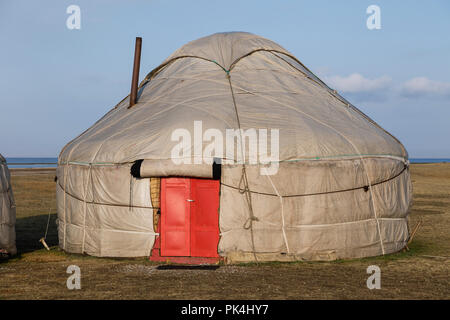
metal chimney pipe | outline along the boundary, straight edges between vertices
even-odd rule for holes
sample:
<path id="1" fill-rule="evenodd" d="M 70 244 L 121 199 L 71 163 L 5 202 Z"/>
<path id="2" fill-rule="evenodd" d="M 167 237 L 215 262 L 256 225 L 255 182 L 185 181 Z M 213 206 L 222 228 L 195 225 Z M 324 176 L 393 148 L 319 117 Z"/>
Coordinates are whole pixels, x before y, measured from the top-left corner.
<path id="1" fill-rule="evenodd" d="M 135 49 L 134 62 L 131 87 L 130 99 L 130 103 L 128 108 L 131 108 L 137 101 L 138 82 L 139 78 L 140 62 L 142 43 L 142 38 L 140 37 L 136 37 Z"/>

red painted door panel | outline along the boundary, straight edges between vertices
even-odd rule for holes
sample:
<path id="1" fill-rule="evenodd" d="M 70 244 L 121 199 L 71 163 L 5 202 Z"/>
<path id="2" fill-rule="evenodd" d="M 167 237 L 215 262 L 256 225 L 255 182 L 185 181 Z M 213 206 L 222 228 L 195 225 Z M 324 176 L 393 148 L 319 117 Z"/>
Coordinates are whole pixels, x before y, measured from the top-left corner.
<path id="1" fill-rule="evenodd" d="M 166 178 L 161 180 L 161 256 L 190 256 L 190 211 L 188 199 L 189 199 L 189 180 L 181 178 Z"/>
<path id="2" fill-rule="evenodd" d="M 219 180 L 195 179 L 191 179 L 191 193 L 192 197 L 195 201 L 191 203 L 191 256 L 196 257 L 218 257 L 217 248 L 219 237 L 219 223 L 218 219 L 219 199 Z"/>
<path id="3" fill-rule="evenodd" d="M 219 237 L 219 224 L 218 219 L 219 197 L 219 188 L 220 184 L 218 180 L 179 178 L 163 178 L 161 181 L 161 256 L 170 256 L 218 257 L 217 248 Z"/>

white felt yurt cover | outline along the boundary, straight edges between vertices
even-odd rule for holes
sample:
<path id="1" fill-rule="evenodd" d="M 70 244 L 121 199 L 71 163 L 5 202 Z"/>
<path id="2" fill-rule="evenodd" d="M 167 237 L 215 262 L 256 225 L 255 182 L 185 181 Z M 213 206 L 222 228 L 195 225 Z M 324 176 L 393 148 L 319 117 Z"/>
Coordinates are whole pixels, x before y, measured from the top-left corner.
<path id="1" fill-rule="evenodd" d="M 59 242 L 63 250 L 100 256 L 149 256 L 155 237 L 148 176 L 210 176 L 210 160 L 197 165 L 194 158 L 195 150 L 204 150 L 211 143 L 204 140 L 198 145 L 194 140 L 187 146 L 191 150 L 192 164 L 174 164 L 173 148 L 178 142 L 172 139 L 173 132 L 182 127 L 195 136 L 194 123 L 200 121 L 203 133 L 209 129 L 217 129 L 225 135 L 226 129 L 279 129 L 279 147 L 278 172 L 273 175 L 261 175 L 263 165 L 251 163 L 246 155 L 244 164 L 235 156 L 222 162 L 219 227 L 220 231 L 219 254 L 232 260 L 334 259 L 379 255 L 397 251 L 404 247 L 409 236 L 407 218 L 411 197 L 408 155 L 401 143 L 315 76 L 286 50 L 270 40 L 248 33 L 237 32 L 216 34 L 188 43 L 174 53 L 141 82 L 137 104 L 129 108 L 129 99 L 124 99 L 91 127 L 64 147 L 59 156 L 57 192 Z M 144 160 L 141 167 L 141 178 L 132 178 L 129 167 L 137 160 Z"/>
<path id="2" fill-rule="evenodd" d="M 0 250 L 3 250 L 12 255 L 16 254 L 16 239 L 15 228 L 16 212 L 14 199 L 10 179 L 10 174 L 5 160 L 1 154 L 0 157 Z"/>

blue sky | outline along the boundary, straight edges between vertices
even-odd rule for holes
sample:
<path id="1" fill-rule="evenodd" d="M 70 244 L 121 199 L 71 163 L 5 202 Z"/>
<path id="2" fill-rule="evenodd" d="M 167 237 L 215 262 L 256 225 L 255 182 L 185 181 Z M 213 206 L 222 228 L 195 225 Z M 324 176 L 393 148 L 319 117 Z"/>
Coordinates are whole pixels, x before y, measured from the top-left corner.
<path id="1" fill-rule="evenodd" d="M 135 1 L 63 0 L 40 1 L 0 0 L 0 151 L 7 157 L 55 157 L 66 143 L 90 126 L 125 96 L 129 93 L 135 36 L 144 37 L 141 64 L 141 79 L 175 50 L 187 42 L 216 32 L 231 31 L 248 31 L 268 38 L 283 46 L 326 82 L 404 143 L 411 157 L 450 157 L 450 1 L 415 1 L 320 1 Z M 369 30 L 366 26 L 366 8 L 373 3 L 381 8 L 381 30 Z M 74 4 L 81 8 L 81 30 L 70 30 L 66 27 L 67 7 Z"/>

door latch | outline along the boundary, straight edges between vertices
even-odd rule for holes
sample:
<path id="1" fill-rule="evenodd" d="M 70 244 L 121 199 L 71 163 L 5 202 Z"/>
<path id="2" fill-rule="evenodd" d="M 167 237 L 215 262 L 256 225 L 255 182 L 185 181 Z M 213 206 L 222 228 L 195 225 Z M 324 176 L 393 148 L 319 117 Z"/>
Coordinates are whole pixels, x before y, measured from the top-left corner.
<path id="1" fill-rule="evenodd" d="M 186 201 L 190 202 L 194 202 L 195 200 L 190 199 L 186 199 Z"/>

